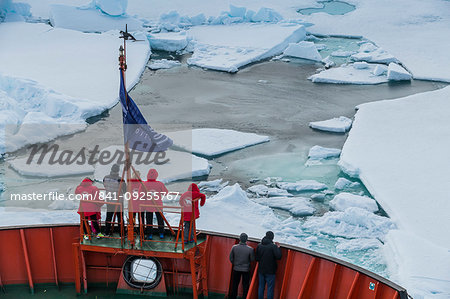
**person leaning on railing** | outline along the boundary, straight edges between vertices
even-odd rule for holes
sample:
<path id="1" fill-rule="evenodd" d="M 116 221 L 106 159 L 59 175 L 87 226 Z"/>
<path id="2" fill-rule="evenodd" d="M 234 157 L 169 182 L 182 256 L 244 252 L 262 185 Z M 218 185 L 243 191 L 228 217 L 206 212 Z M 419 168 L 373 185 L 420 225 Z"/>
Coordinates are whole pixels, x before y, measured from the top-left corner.
<path id="1" fill-rule="evenodd" d="M 90 226 L 93 233 L 97 235 L 97 239 L 104 236 L 101 232 L 99 222 L 101 219 L 101 208 L 102 204 L 91 202 L 88 201 L 98 201 L 99 199 L 100 190 L 95 186 L 93 185 L 93 181 L 87 176 L 76 189 L 75 194 L 82 194 L 82 199 L 80 202 L 78 213 L 82 216 L 84 216 L 88 224 L 90 221 Z M 84 234 L 84 238 L 88 240 L 87 231 L 84 223 L 82 223 Z"/>
<path id="2" fill-rule="evenodd" d="M 149 240 L 153 239 L 153 213 L 155 213 L 157 218 L 158 226 L 158 232 L 161 240 L 164 238 L 164 220 L 162 215 L 163 209 L 163 204 L 162 200 L 164 196 L 169 192 L 165 185 L 161 182 L 156 180 L 158 176 L 158 172 L 154 169 L 150 169 L 147 175 L 147 181 L 143 182 L 143 186 L 140 187 L 139 192 L 139 197 L 142 194 L 147 194 L 146 199 L 143 203 L 147 206 L 143 206 L 141 210 L 145 211 L 145 217 L 147 226 L 145 230 L 146 239 Z M 140 219 L 143 223 L 143 213 L 142 211 Z M 148 205 L 154 205 L 152 207 Z"/>
<path id="3" fill-rule="evenodd" d="M 203 206 L 205 204 L 206 198 L 205 194 L 201 193 L 198 187 L 194 182 L 188 187 L 188 191 L 182 194 L 179 201 L 180 205 L 182 208 L 182 215 L 184 222 L 184 239 L 186 244 L 189 241 L 194 242 L 194 229 L 190 226 L 192 218 L 192 203 L 194 200 L 194 208 L 195 218 L 193 219 L 198 219 L 200 215 L 198 203 L 198 200 L 200 200 L 200 206 Z M 190 237 L 189 235 L 189 231 L 191 231 Z"/>

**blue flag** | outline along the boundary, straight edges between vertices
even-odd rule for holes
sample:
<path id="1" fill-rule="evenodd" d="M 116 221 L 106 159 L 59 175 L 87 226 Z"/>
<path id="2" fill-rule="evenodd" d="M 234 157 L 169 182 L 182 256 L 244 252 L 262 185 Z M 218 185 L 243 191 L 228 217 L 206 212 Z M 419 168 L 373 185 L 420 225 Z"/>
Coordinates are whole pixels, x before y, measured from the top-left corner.
<path id="1" fill-rule="evenodd" d="M 123 72 L 120 70 L 120 90 L 119 94 L 122 107 L 124 130 L 124 142 L 129 144 L 130 149 L 145 152 L 159 152 L 166 151 L 173 143 L 173 141 L 165 135 L 157 133 L 153 128 L 149 126 L 135 103 L 127 92 L 124 83 Z"/>

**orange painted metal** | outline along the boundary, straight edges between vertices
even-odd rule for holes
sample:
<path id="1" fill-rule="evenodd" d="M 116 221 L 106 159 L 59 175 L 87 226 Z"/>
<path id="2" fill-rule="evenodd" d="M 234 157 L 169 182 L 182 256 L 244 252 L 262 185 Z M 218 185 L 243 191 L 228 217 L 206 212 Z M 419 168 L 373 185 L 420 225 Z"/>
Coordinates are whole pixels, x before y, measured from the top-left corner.
<path id="1" fill-rule="evenodd" d="M 73 243 L 73 257 L 75 273 L 75 277 L 74 277 L 76 293 L 79 294 L 81 294 L 81 279 L 80 268 L 79 251 L 80 253 L 79 246 L 80 246 L 79 243 Z"/>
<path id="2" fill-rule="evenodd" d="M 292 270 L 292 266 L 293 254 L 291 250 L 288 250 L 288 254 L 286 264 L 286 266 L 283 277 L 283 281 L 281 290 L 280 294 L 280 298 L 282 299 L 286 298 L 286 294 L 288 285 L 288 281 L 289 275 L 290 275 Z"/>
<path id="3" fill-rule="evenodd" d="M 316 259 L 317 258 L 313 257 L 308 267 L 308 269 L 300 291 L 298 297 L 298 299 L 307 298 L 308 296 L 307 292 L 308 284 L 310 283 L 312 275 L 316 261 Z"/>
<path id="4" fill-rule="evenodd" d="M 83 245 L 79 244 L 79 227 L 74 225 L 51 226 L 51 231 L 49 235 L 49 226 L 40 227 L 0 228 L 0 239 L 5 241 L 0 243 L 0 277 L 7 292 L 10 284 L 29 284 L 31 278 L 33 286 L 40 283 L 75 283 L 75 291 L 81 293 L 83 272 L 80 252 L 83 251 L 88 283 L 103 282 L 117 283 L 122 265 L 127 255 L 146 255 L 150 253 L 137 249 L 126 249 Z M 301 294 L 303 298 L 370 299 L 404 299 L 408 296 L 404 289 L 372 273 L 347 263 L 300 248 L 284 245 L 282 249 L 283 258 L 279 262 L 276 277 L 275 298 L 297 298 Z M 206 286 L 210 292 L 228 294 L 231 272 L 231 264 L 228 259 L 231 248 L 239 237 L 221 234 L 208 233 L 208 244 L 205 249 L 207 281 Z M 192 266 L 188 256 L 189 250 L 183 253 L 163 252 L 150 252 L 160 260 L 164 268 L 168 287 L 193 288 Z M 257 298 L 258 276 L 256 263 L 252 267 L 252 277 L 248 299 Z M 255 249 L 259 242 L 253 239 L 247 244 Z M 20 254 L 23 247 L 27 249 L 28 263 L 25 254 Z M 196 271 L 196 275 L 203 279 L 202 272 Z M 173 262 L 176 256 L 184 258 L 178 258 Z"/>
<path id="5" fill-rule="evenodd" d="M 24 230 L 22 229 L 20 229 L 20 234 L 21 238 L 24 257 L 27 273 L 29 285 L 31 292 L 34 293 L 34 286 L 31 272 L 31 268 L 29 260 L 27 245 L 25 237 Z"/>
<path id="6" fill-rule="evenodd" d="M 53 236 L 53 229 L 51 226 L 49 229 L 50 234 L 51 248 L 53 264 L 54 274 L 55 279 L 55 283 L 58 287 L 59 286 L 58 279 L 57 267 L 55 255 L 54 239 Z"/>

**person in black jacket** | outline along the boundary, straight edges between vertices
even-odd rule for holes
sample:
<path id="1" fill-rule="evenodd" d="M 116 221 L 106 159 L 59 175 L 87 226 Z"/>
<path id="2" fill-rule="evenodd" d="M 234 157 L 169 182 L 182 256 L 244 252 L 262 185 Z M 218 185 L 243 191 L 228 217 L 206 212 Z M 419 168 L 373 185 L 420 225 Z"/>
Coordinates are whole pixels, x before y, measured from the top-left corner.
<path id="1" fill-rule="evenodd" d="M 258 292 L 258 298 L 263 299 L 264 297 L 265 286 L 267 282 L 267 299 L 273 299 L 274 295 L 275 276 L 277 268 L 277 260 L 281 260 L 281 251 L 278 245 L 273 243 L 274 235 L 273 231 L 268 231 L 265 236 L 257 247 L 256 252 L 256 259 L 259 263 L 258 270 L 259 283 Z"/>
<path id="2" fill-rule="evenodd" d="M 119 175 L 120 166 L 118 164 L 114 164 L 111 169 L 110 174 L 105 176 L 103 180 L 104 187 L 106 192 L 105 197 L 106 201 L 110 202 L 119 203 L 123 204 L 123 195 L 126 191 L 126 184 Z M 122 211 L 121 213 L 117 206 L 111 205 L 107 205 L 106 222 L 105 235 L 111 236 L 111 230 L 112 222 L 115 210 L 117 208 L 117 216 L 119 227 L 119 233 L 120 231 L 120 226 L 123 219 Z M 118 194 L 119 188 L 121 185 L 121 192 L 122 193 Z"/>
<path id="3" fill-rule="evenodd" d="M 232 278 L 232 288 L 230 294 L 230 299 L 236 299 L 239 284 L 242 276 L 243 294 L 243 298 L 246 298 L 249 289 L 250 281 L 250 268 L 251 262 L 255 260 L 254 250 L 249 246 L 246 243 L 248 239 L 248 235 L 245 233 L 241 233 L 240 238 L 240 243 L 233 246 L 229 257 L 230 261 L 233 265 Z"/>

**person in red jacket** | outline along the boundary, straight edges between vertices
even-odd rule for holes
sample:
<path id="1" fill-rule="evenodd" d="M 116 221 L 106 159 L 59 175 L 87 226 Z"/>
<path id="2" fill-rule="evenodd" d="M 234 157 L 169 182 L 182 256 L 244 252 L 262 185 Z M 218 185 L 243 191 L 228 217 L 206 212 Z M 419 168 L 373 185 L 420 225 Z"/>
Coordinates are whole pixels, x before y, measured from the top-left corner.
<path id="1" fill-rule="evenodd" d="M 180 205 L 182 208 L 182 215 L 184 222 L 184 238 L 185 242 L 191 241 L 192 242 L 194 238 L 194 232 L 195 234 L 193 227 L 191 230 L 191 235 L 189 236 L 190 225 L 192 217 L 192 202 L 194 199 L 194 208 L 195 218 L 193 219 L 198 219 L 200 214 L 199 209 L 198 202 L 200 199 L 200 206 L 203 206 L 205 204 L 206 198 L 205 194 L 200 193 L 198 186 L 194 183 L 193 183 L 188 187 L 188 191 L 182 194 L 179 201 Z"/>
<path id="2" fill-rule="evenodd" d="M 147 205 L 157 205 L 153 207 L 143 207 L 140 209 L 145 211 L 145 217 L 147 226 L 145 230 L 146 238 L 151 240 L 153 237 L 153 213 L 155 213 L 157 218 L 158 226 L 158 231 L 160 236 L 160 240 L 164 238 L 164 220 L 162 215 L 162 211 L 163 204 L 162 200 L 164 196 L 168 193 L 166 186 L 161 182 L 156 180 L 158 176 L 158 172 L 154 169 L 150 169 L 147 175 L 147 181 L 143 182 L 144 186 L 140 185 L 139 195 L 147 194 L 145 201 L 140 201 L 141 204 L 144 203 Z M 144 212 L 140 212 L 140 220 L 143 224 L 143 216 Z"/>
<path id="3" fill-rule="evenodd" d="M 101 208 L 102 204 L 96 203 L 91 203 L 87 201 L 94 201 L 99 200 L 99 195 L 100 191 L 97 187 L 93 185 L 93 182 L 90 178 L 86 177 L 76 189 L 74 194 L 78 194 L 82 195 L 82 200 L 84 200 L 80 202 L 78 213 L 79 214 L 83 213 L 85 218 L 89 221 L 90 219 L 90 226 L 93 233 L 97 235 L 98 238 L 104 236 L 101 232 L 99 222 L 101 219 Z M 88 240 L 88 238 L 85 226 L 83 225 L 84 234 L 85 234 L 84 238 Z"/>

